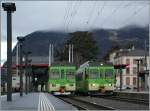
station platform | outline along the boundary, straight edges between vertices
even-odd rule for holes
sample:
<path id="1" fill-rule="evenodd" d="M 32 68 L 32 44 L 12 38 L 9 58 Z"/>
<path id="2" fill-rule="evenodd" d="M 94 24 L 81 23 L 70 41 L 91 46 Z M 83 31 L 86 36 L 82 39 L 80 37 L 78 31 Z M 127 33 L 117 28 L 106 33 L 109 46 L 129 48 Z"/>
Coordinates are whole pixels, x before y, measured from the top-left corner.
<path id="1" fill-rule="evenodd" d="M 127 98 L 138 99 L 145 100 L 149 100 L 149 91 L 139 91 L 139 92 L 131 90 L 125 90 L 121 91 L 114 91 L 114 94 L 117 96 Z"/>
<path id="2" fill-rule="evenodd" d="M 70 104 L 67 103 L 57 98 L 50 94 L 46 93 L 30 93 L 26 95 L 27 94 L 23 94 L 23 97 L 20 97 L 19 93 L 17 93 L 12 95 L 12 100 L 11 102 L 7 102 L 7 98 L 6 95 L 1 96 L 1 107 L 0 107 L 2 111 L 10 110 L 13 111 L 11 110 L 18 111 L 16 110 L 22 111 L 22 110 L 26 111 L 24 110 L 37 111 L 51 111 L 68 110 L 78 110 L 75 107 Z"/>

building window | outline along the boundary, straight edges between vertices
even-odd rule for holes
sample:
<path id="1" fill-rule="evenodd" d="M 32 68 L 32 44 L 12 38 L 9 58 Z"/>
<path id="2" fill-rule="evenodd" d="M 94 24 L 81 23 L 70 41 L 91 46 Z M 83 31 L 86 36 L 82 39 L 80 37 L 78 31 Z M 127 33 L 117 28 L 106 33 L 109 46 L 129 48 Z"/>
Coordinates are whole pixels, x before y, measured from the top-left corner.
<path id="1" fill-rule="evenodd" d="M 136 59 L 133 59 L 133 64 L 137 64 L 137 63 Z"/>
<path id="2" fill-rule="evenodd" d="M 133 77 L 133 85 L 136 85 L 136 77 Z"/>
<path id="3" fill-rule="evenodd" d="M 126 64 L 130 64 L 130 59 L 126 59 Z"/>
<path id="4" fill-rule="evenodd" d="M 126 74 L 130 74 L 130 68 L 127 68 L 126 70 Z"/>
<path id="5" fill-rule="evenodd" d="M 135 67 L 133 67 L 133 73 L 134 75 L 137 74 L 137 68 Z"/>
<path id="6" fill-rule="evenodd" d="M 126 85 L 130 85 L 130 77 L 126 77 Z"/>
<path id="7" fill-rule="evenodd" d="M 144 67 L 140 67 L 140 71 L 144 71 Z"/>

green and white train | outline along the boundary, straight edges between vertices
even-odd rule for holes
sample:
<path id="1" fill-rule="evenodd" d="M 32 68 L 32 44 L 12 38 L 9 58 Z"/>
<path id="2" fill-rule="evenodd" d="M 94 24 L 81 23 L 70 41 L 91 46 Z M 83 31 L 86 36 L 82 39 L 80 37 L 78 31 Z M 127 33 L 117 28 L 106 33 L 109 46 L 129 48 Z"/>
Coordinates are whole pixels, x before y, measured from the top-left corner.
<path id="1" fill-rule="evenodd" d="M 76 79 L 76 93 L 79 94 L 84 94 L 88 95 L 95 94 L 112 94 L 112 93 L 114 89 L 115 79 L 115 71 L 113 66 L 112 65 L 104 64 L 97 63 L 88 61 L 89 62 L 87 62 L 80 66 L 81 67 L 77 70 Z"/>
<path id="2" fill-rule="evenodd" d="M 114 89 L 115 81 L 115 71 L 113 66 L 109 64 L 102 64 L 94 62 L 88 61 L 79 67 L 78 70 L 74 64 L 52 64 L 49 68 L 48 90 L 48 92 L 49 92 L 55 95 L 62 95 L 79 94 L 91 95 L 94 94 L 112 94 Z"/>
<path id="3" fill-rule="evenodd" d="M 68 95 L 74 93 L 76 89 L 75 80 L 76 66 L 72 64 L 64 64 L 66 63 L 60 64 L 60 63 L 58 64 L 52 64 L 49 68 L 49 72 L 48 87 L 48 92 L 49 92 L 55 95 Z"/>

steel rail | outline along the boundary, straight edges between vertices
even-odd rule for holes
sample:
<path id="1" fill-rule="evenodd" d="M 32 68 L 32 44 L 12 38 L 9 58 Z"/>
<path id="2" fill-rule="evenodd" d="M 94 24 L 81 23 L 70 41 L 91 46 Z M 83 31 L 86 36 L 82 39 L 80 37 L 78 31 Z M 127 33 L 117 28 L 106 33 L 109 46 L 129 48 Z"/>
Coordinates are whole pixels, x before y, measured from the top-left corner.
<path id="1" fill-rule="evenodd" d="M 60 99 L 66 102 L 71 104 L 76 107 L 80 110 L 116 110 L 114 108 L 102 105 L 90 102 L 85 101 L 80 99 L 78 99 L 71 97 L 57 97 Z"/>
<path id="2" fill-rule="evenodd" d="M 149 100 L 139 99 L 126 98 L 115 96 L 109 96 L 107 97 L 99 97 L 102 98 L 107 99 L 118 100 L 126 102 L 129 102 L 139 104 L 149 105 Z"/>

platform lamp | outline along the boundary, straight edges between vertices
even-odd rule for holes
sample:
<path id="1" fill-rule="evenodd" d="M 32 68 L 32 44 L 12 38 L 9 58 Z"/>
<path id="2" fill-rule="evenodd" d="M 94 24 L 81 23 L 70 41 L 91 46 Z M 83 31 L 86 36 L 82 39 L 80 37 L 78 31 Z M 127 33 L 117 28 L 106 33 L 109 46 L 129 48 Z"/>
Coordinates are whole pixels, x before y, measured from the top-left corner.
<path id="1" fill-rule="evenodd" d="M 11 75 L 12 71 L 11 73 L 12 59 L 12 12 L 16 11 L 16 8 L 15 3 L 7 2 L 6 3 L 2 3 L 2 8 L 3 6 L 4 11 L 7 11 L 7 101 L 12 101 L 12 73 Z"/>
<path id="2" fill-rule="evenodd" d="M 19 65 L 20 63 L 19 71 L 20 69 L 19 73 L 20 71 L 20 96 L 23 96 L 23 74 L 22 65 L 23 67 L 22 62 L 22 57 L 23 59 L 22 54 L 23 50 L 22 52 L 23 41 L 25 41 L 25 37 L 17 37 L 17 38 L 19 45 L 20 61 Z"/>
<path id="3" fill-rule="evenodd" d="M 122 91 L 122 69 L 126 69 L 129 65 L 130 64 L 117 64 L 119 65 L 114 65 L 114 69 L 119 69 L 120 77 L 120 91 Z"/>

